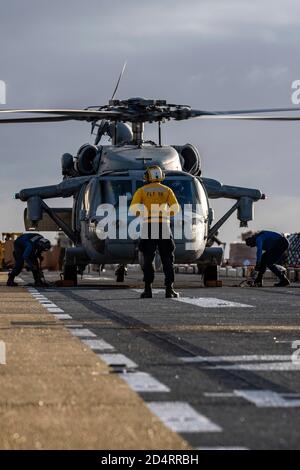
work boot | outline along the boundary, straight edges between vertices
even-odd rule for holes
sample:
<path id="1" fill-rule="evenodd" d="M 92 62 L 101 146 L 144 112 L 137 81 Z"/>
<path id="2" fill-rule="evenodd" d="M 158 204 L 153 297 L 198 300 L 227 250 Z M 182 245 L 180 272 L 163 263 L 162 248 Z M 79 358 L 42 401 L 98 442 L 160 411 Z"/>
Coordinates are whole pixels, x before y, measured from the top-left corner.
<path id="1" fill-rule="evenodd" d="M 253 283 L 253 287 L 263 287 L 263 283 L 262 276 L 260 275 L 258 275 L 254 281 Z"/>
<path id="2" fill-rule="evenodd" d="M 152 298 L 152 288 L 151 284 L 145 284 L 145 286 L 144 290 L 141 295 L 140 298 Z"/>
<path id="3" fill-rule="evenodd" d="M 177 298 L 179 297 L 179 293 L 174 290 L 173 285 L 172 283 L 171 285 L 167 286 L 166 287 L 165 297 L 168 298 Z"/>
<path id="4" fill-rule="evenodd" d="M 290 285 L 290 281 L 288 279 L 285 275 L 282 275 L 279 282 L 274 284 L 274 287 L 285 287 Z"/>
<path id="5" fill-rule="evenodd" d="M 15 282 L 14 283 L 14 278 L 10 276 L 8 276 L 7 284 L 6 285 L 10 287 L 15 287 L 19 285 Z"/>

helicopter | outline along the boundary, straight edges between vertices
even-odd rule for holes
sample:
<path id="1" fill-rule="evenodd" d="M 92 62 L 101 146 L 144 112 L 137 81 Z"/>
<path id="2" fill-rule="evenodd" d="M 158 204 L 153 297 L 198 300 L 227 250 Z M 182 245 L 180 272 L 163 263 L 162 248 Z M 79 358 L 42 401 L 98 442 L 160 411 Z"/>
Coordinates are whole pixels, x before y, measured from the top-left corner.
<path id="1" fill-rule="evenodd" d="M 148 166 L 159 165 L 165 173 L 164 183 L 173 190 L 181 207 L 186 203 L 198 206 L 198 216 L 191 221 L 197 242 L 187 249 L 185 236 L 175 240 L 175 262 L 183 264 L 196 263 L 204 276 L 204 281 L 217 279 L 217 267 L 223 260 L 223 247 L 213 245 L 221 227 L 235 211 L 241 227 L 246 227 L 249 221 L 253 220 L 253 204 L 266 198 L 261 190 L 223 184 L 218 180 L 202 176 L 200 153 L 195 146 L 189 143 L 180 145 L 162 145 L 162 124 L 171 120 L 181 121 L 191 119 L 222 119 L 270 121 L 300 120 L 300 116 L 286 115 L 286 112 L 300 110 L 300 107 L 221 111 L 196 110 L 186 105 L 171 104 L 164 100 L 147 99 L 139 97 L 116 101 L 115 92 L 107 105 L 88 107 L 84 109 L 0 109 L 0 124 L 59 122 L 73 120 L 91 122 L 91 133 L 95 135 L 95 141 L 81 146 L 76 155 L 65 153 L 61 157 L 62 181 L 54 185 L 22 189 L 14 197 L 28 204 L 24 212 L 24 222 L 26 230 L 63 231 L 73 244 L 66 249 L 63 272 L 63 277 L 77 285 L 77 276 L 83 273 L 87 265 L 118 264 L 117 281 L 124 281 L 127 264 L 143 263 L 138 250 L 138 239 L 125 238 L 101 239 L 98 228 L 101 220 L 98 209 L 101 204 L 112 204 L 116 209 L 118 216 L 115 222 L 117 232 L 130 223 L 130 216 L 125 223 L 118 206 L 120 196 L 126 195 L 129 205 L 135 190 L 143 184 L 143 175 Z M 218 221 L 214 222 L 214 212 L 210 205 L 210 199 L 225 198 L 234 200 L 233 205 Z M 144 123 L 155 123 L 158 127 L 158 142 L 144 140 Z M 73 198 L 72 207 L 59 208 L 51 207 L 44 200 L 58 198 Z M 111 138 L 111 144 L 100 144 L 104 136 Z M 10 117 L 11 114 L 22 114 L 22 117 Z"/>

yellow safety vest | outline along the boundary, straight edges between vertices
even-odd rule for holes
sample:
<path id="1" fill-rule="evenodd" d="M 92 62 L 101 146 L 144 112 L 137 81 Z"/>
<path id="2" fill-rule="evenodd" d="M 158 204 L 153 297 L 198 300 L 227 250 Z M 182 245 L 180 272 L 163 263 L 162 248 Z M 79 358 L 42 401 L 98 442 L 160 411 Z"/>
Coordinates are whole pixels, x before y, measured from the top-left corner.
<path id="1" fill-rule="evenodd" d="M 136 215 L 142 214 L 144 222 L 169 222 L 171 216 L 176 215 L 180 209 L 177 199 L 173 191 L 169 187 L 157 182 L 147 184 L 136 191 L 133 197 L 129 210 L 130 213 Z"/>

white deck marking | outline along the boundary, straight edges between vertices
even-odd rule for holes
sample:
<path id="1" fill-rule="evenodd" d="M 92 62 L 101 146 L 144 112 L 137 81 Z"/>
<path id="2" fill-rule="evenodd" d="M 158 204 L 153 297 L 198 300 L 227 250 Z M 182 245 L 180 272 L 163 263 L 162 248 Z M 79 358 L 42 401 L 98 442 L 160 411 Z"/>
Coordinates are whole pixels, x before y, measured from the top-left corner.
<path id="1" fill-rule="evenodd" d="M 163 289 L 153 288 L 152 291 L 153 294 L 156 294 L 161 293 L 166 291 Z M 145 290 L 143 289 L 132 289 L 130 290 L 137 292 L 137 293 L 141 293 Z"/>
<path id="2" fill-rule="evenodd" d="M 252 355 L 230 356 L 208 356 L 182 357 L 181 360 L 186 363 L 198 363 L 203 364 L 203 367 L 207 369 L 239 370 L 260 371 L 295 371 L 300 370 L 300 362 L 292 362 L 292 357 L 290 353 L 289 355 Z M 233 364 L 223 364 L 230 362 Z M 214 365 L 207 365 L 212 364 Z"/>
<path id="3" fill-rule="evenodd" d="M 206 308 L 226 308 L 230 307 L 239 308 L 254 308 L 254 306 L 246 304 L 244 304 L 236 302 L 228 301 L 216 298 L 210 298 L 208 297 L 202 298 L 179 297 L 172 300 L 174 300 L 180 302 L 191 304 L 199 307 Z"/>
<path id="4" fill-rule="evenodd" d="M 263 390 L 259 391 L 255 390 L 234 390 L 234 394 L 239 397 L 241 397 L 254 404 L 260 408 L 285 408 L 300 407 L 300 399 L 287 399 L 282 396 L 278 393 L 268 390 Z"/>
<path id="5" fill-rule="evenodd" d="M 107 277 L 99 276 L 97 277 L 89 275 L 85 275 L 82 277 L 86 280 L 100 281 L 103 280 L 111 280 L 109 281 L 116 280 L 112 277 Z"/>
<path id="6" fill-rule="evenodd" d="M 126 355 L 120 354 L 115 354 L 111 353 L 113 354 L 97 354 L 98 357 L 104 361 L 107 365 L 114 366 L 125 366 L 129 368 L 136 368 L 137 364 L 130 359 L 125 356 Z"/>
<path id="7" fill-rule="evenodd" d="M 271 361 L 275 362 L 276 361 L 291 361 L 291 354 L 287 355 L 249 355 L 215 356 L 206 356 L 184 357 L 179 358 L 184 362 L 189 363 L 199 363 L 206 362 L 210 363 L 231 362 L 242 362 L 263 361 L 267 361 L 265 362 Z"/>
<path id="8" fill-rule="evenodd" d="M 63 313 L 64 311 L 64 310 L 58 307 L 48 307 L 47 305 L 46 309 L 51 313 Z"/>
<path id="9" fill-rule="evenodd" d="M 39 300 L 39 302 L 42 306 L 47 307 L 56 307 L 58 306 L 51 301 L 47 300 L 48 301 L 44 300 Z"/>
<path id="10" fill-rule="evenodd" d="M 63 313 L 61 314 L 57 313 L 59 314 L 54 314 L 55 318 L 57 318 L 59 320 L 68 320 L 73 318 L 68 314 L 63 314 Z"/>
<path id="11" fill-rule="evenodd" d="M 168 427 L 175 432 L 221 432 L 222 428 L 210 420 L 205 416 L 194 410 L 187 402 L 165 401 L 163 402 L 152 402 L 146 403 L 152 412 Z"/>
<path id="12" fill-rule="evenodd" d="M 129 386 L 136 392 L 170 392 L 169 388 L 157 380 L 149 374 L 144 372 L 135 372 L 131 373 L 127 373 L 119 374 L 122 379 L 126 381 Z"/>
<path id="13" fill-rule="evenodd" d="M 74 328 L 70 327 L 69 330 L 74 336 L 81 337 L 96 337 L 96 335 L 88 329 L 82 328 L 83 329 L 78 328 Z"/>
<path id="14" fill-rule="evenodd" d="M 93 350 L 97 350 L 101 351 L 106 350 L 114 350 L 115 348 L 111 345 L 105 341 L 101 339 L 96 339 L 98 340 L 83 340 L 83 344 L 84 343 Z"/>
<path id="15" fill-rule="evenodd" d="M 259 363 L 261 364 L 255 363 L 242 364 L 228 365 L 224 365 L 208 366 L 205 368 L 212 369 L 235 370 L 258 371 L 296 371 L 300 370 L 300 363 L 286 362 L 271 362 L 267 363 Z"/>

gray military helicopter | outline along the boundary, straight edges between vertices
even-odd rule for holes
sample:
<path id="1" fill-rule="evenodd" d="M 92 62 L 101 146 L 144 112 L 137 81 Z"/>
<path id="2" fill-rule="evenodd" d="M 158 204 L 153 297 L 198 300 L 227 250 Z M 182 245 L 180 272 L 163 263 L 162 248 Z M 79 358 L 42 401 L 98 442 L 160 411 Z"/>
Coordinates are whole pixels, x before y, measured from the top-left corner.
<path id="1" fill-rule="evenodd" d="M 253 206 L 255 202 L 266 197 L 257 189 L 225 185 L 214 179 L 203 177 L 201 173 L 201 160 L 197 148 L 189 143 L 181 146 L 162 145 L 162 124 L 169 120 L 206 119 L 223 119 L 271 121 L 300 120 L 298 116 L 285 115 L 289 111 L 294 111 L 300 108 L 281 108 L 208 112 L 183 105 L 170 104 L 163 100 L 132 98 L 125 100 L 113 99 L 121 77 L 108 105 L 90 107 L 83 109 L 0 109 L 0 124 L 11 123 L 38 123 L 74 120 L 89 121 L 92 126 L 92 133 L 96 135 L 94 143 L 82 145 L 75 156 L 65 152 L 61 160 L 63 181 L 55 185 L 23 189 L 16 194 L 16 198 L 27 203 L 24 217 L 26 230 L 63 231 L 72 242 L 72 246 L 66 250 L 63 275 L 65 280 L 71 280 L 77 283 L 77 275 L 82 274 L 88 264 L 103 264 L 120 263 L 117 272 L 117 281 L 124 281 L 125 265 L 139 262 L 138 241 L 128 238 L 100 239 L 97 230 L 100 218 L 96 208 L 105 203 L 113 204 L 118 212 L 119 196 L 127 195 L 128 205 L 137 187 L 143 184 L 143 175 L 147 166 L 157 164 L 164 170 L 166 176 L 164 183 L 173 189 L 181 206 L 187 203 L 200 207 L 200 213 L 192 222 L 197 241 L 191 249 L 187 249 L 185 236 L 176 241 L 176 263 L 197 263 L 204 274 L 204 280 L 216 279 L 217 265 L 222 261 L 223 249 L 219 246 L 212 246 L 219 229 L 236 210 L 242 228 L 253 219 Z M 234 200 L 233 206 L 215 223 L 209 199 L 228 198 Z M 72 208 L 50 208 L 45 200 L 58 197 L 73 198 Z M 158 123 L 158 142 L 144 140 L 144 123 Z M 130 216 L 125 223 L 120 212 L 115 229 L 124 230 L 124 224 L 130 224 Z M 111 139 L 111 145 L 100 144 L 103 135 Z M 22 117 L 9 117 L 14 113 L 22 113 Z M 283 113 L 278 115 L 261 113 Z"/>

